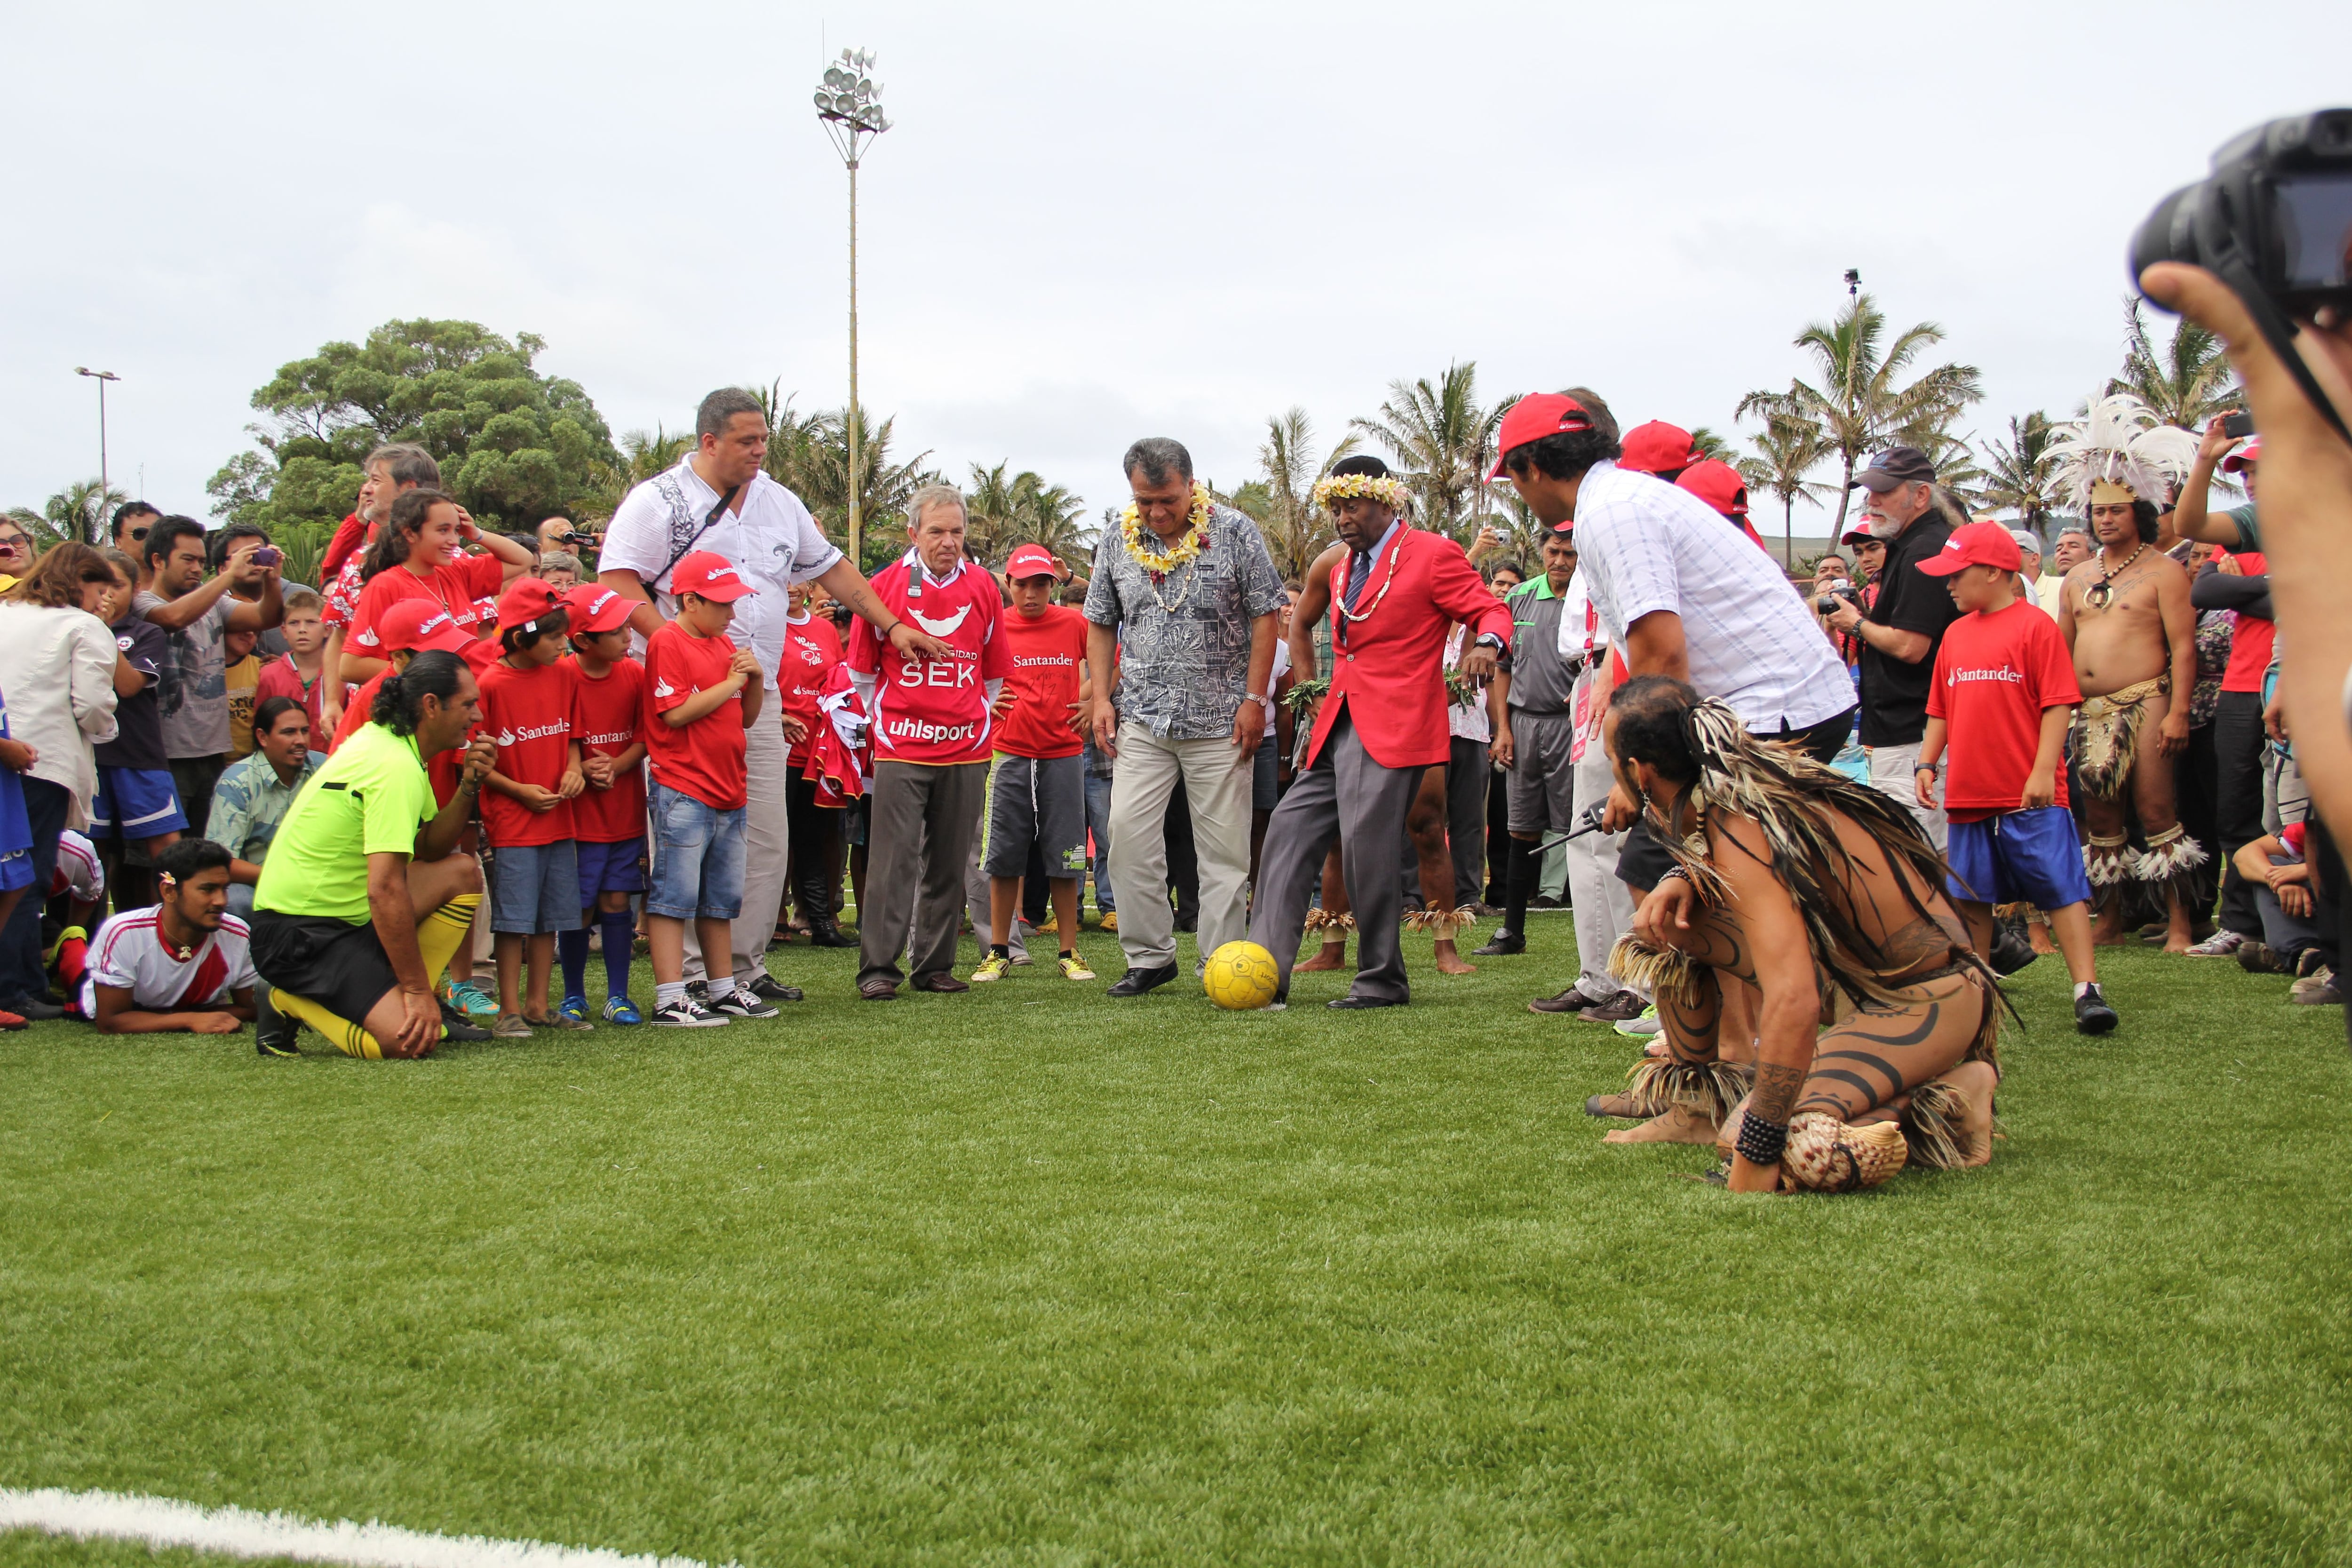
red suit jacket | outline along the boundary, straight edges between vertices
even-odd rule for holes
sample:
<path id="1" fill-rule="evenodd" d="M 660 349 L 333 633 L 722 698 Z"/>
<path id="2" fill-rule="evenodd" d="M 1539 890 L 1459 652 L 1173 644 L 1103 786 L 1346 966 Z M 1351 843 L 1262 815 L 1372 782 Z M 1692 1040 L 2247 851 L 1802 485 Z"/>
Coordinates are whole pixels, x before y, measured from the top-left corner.
<path id="1" fill-rule="evenodd" d="M 1446 635 L 1454 622 L 1467 623 L 1473 635 L 1490 633 L 1507 647 L 1513 631 L 1510 612 L 1489 590 L 1460 545 L 1442 536 L 1408 526 L 1399 529 L 1389 550 L 1375 563 L 1355 608 L 1367 618 L 1350 622 L 1343 614 L 1343 595 L 1351 558 L 1342 558 L 1332 570 L 1332 650 L 1329 690 L 1320 705 L 1307 761 L 1312 766 L 1348 697 L 1353 724 L 1370 757 L 1385 768 L 1412 768 L 1444 764 L 1449 758 L 1448 700 L 1442 665 Z"/>

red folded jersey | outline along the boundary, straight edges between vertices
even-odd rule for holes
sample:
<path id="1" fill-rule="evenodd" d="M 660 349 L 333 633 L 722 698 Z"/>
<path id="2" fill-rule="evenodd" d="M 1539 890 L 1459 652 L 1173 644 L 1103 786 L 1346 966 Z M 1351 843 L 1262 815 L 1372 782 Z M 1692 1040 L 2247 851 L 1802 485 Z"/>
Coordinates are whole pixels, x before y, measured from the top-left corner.
<path id="1" fill-rule="evenodd" d="M 660 716 L 700 692 L 730 679 L 736 647 L 727 637 L 698 637 L 672 621 L 654 632 L 646 647 L 645 668 L 649 692 L 646 731 L 655 781 L 720 810 L 741 809 L 747 803 L 747 749 L 740 689 L 730 695 L 716 710 L 682 726 L 673 726 Z"/>
<path id="2" fill-rule="evenodd" d="M 478 601 L 488 596 L 493 604 L 503 581 L 504 564 L 496 555 L 464 556 L 455 564 L 437 565 L 429 575 L 421 576 L 399 565 L 379 573 L 362 591 L 346 633 L 346 650 L 366 658 L 383 658 L 384 654 L 375 628 L 390 605 L 408 598 L 426 598 L 440 605 L 463 630 L 477 636 L 485 627 Z"/>
<path id="3" fill-rule="evenodd" d="M 480 676 L 481 732 L 490 735 L 498 747 L 494 771 L 511 782 L 555 790 L 561 784 L 579 726 L 576 700 L 579 679 L 576 667 L 563 660 L 552 665 L 517 668 L 503 659 Z M 540 846 L 575 838 L 573 802 L 561 799 L 551 809 L 541 813 L 495 788 L 485 787 L 479 798 L 485 837 L 493 847 Z"/>
<path id="4" fill-rule="evenodd" d="M 572 658 L 565 662 L 578 673 L 576 701 L 580 731 L 578 738 L 584 756 L 616 755 L 645 740 L 647 727 L 646 671 L 636 659 L 625 658 L 614 663 L 604 679 L 591 679 Z M 584 843 L 619 843 L 640 837 L 646 834 L 646 795 L 643 767 L 635 765 L 616 773 L 609 788 L 600 790 L 592 784 L 572 803 L 576 837 Z"/>
<path id="5" fill-rule="evenodd" d="M 803 768 L 808 761 L 811 739 L 822 721 L 818 707 L 819 695 L 827 688 L 832 671 L 843 664 L 844 651 L 839 632 L 830 618 L 812 615 L 796 623 L 788 621 L 780 667 L 778 696 L 783 713 L 799 719 L 810 733 L 791 747 L 787 765 Z"/>
<path id="6" fill-rule="evenodd" d="M 1070 727 L 1073 706 L 1078 700 L 1089 625 L 1081 612 L 1069 606 L 1048 605 L 1037 619 L 1027 619 L 1016 610 L 1004 614 L 1001 633 L 1012 668 L 1006 682 L 1017 700 L 1006 714 L 995 742 L 997 750 L 1014 756 L 1042 760 L 1079 754 L 1084 742 Z"/>
<path id="7" fill-rule="evenodd" d="M 817 701 L 819 722 L 812 729 L 803 776 L 814 782 L 813 800 L 819 806 L 842 806 L 866 793 L 868 719 L 845 664 L 836 664 L 829 672 Z"/>
<path id="8" fill-rule="evenodd" d="M 2021 810 L 2023 791 L 2036 759 L 2042 712 L 2051 707 L 2074 707 L 2082 700 L 2070 656 L 2054 621 L 2022 596 L 2002 611 L 1960 616 L 1946 629 L 1937 654 L 1927 700 L 1927 714 L 1948 722 L 1945 808 L 1953 815 L 2006 813 Z M 2055 771 L 2055 806 L 2068 805 L 2066 770 L 2062 762 Z"/>
<path id="9" fill-rule="evenodd" d="M 853 626 L 848 658 L 851 668 L 878 676 L 871 708 L 876 760 L 948 765 L 982 760 L 990 753 L 992 732 L 986 682 L 1008 677 L 1012 667 L 1000 629 L 1003 600 L 993 577 L 975 567 L 962 564 L 946 583 L 932 583 L 916 567 L 911 552 L 871 579 L 875 594 L 890 611 L 958 650 L 953 659 L 907 659 L 862 617 Z"/>

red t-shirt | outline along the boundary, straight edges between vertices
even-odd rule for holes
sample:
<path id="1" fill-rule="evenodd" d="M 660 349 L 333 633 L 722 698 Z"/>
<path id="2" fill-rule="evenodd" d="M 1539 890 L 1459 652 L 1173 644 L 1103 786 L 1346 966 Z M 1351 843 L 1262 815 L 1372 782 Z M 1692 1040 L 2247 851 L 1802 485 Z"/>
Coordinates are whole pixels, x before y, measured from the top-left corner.
<path id="1" fill-rule="evenodd" d="M 2261 693 L 2264 677 L 2273 651 L 2275 626 L 2274 622 L 2242 613 L 2236 618 L 2230 656 L 2220 688 L 2221 692 Z M 2232 555 L 2248 576 L 2266 574 L 2265 555 L 2257 552 L 2232 552 Z"/>
<path id="2" fill-rule="evenodd" d="M 420 576 L 402 565 L 381 572 L 363 587 L 346 632 L 346 650 L 358 656 L 379 658 L 384 657 L 375 627 L 384 611 L 394 604 L 408 598 L 428 598 L 439 605 L 463 630 L 479 636 L 481 615 L 478 601 L 488 596 L 494 600 L 503 583 L 504 564 L 499 557 L 486 554 L 462 557 L 456 564 L 436 566 L 429 576 Z"/>
<path id="3" fill-rule="evenodd" d="M 876 760 L 951 765 L 984 760 L 990 753 L 992 731 L 986 681 L 1008 677 L 1012 668 L 999 629 L 1003 614 L 1001 595 L 993 577 L 966 563 L 946 584 L 922 582 L 919 593 L 913 592 L 911 552 L 871 579 L 875 594 L 890 611 L 960 650 L 953 660 L 908 660 L 862 617 L 853 626 L 847 660 L 853 669 L 878 675 L 871 712 Z"/>
<path id="4" fill-rule="evenodd" d="M 322 581 L 331 581 L 337 576 L 347 561 L 361 553 L 374 531 L 355 513 L 346 515 L 332 537 L 321 559 L 320 572 Z"/>
<path id="5" fill-rule="evenodd" d="M 674 727 L 659 716 L 686 703 L 694 694 L 728 680 L 736 647 L 727 636 L 698 638 L 674 621 L 657 629 L 647 642 L 644 665 L 649 693 L 646 731 L 655 781 L 720 810 L 739 810 L 747 805 L 747 750 L 740 689 L 714 710 L 683 726 Z"/>
<path id="6" fill-rule="evenodd" d="M 782 712 L 799 718 L 812 733 L 822 721 L 817 701 L 832 668 L 841 663 L 845 655 L 840 636 L 832 619 L 812 614 L 797 624 L 787 620 L 779 679 Z M 790 749 L 789 764 L 796 775 L 808 761 L 809 742 L 805 737 Z"/>
<path id="7" fill-rule="evenodd" d="M 603 679 L 592 679 L 580 669 L 575 658 L 565 662 L 578 676 L 575 700 L 583 756 L 619 754 L 647 736 L 646 668 L 632 658 L 616 660 Z M 622 843 L 646 836 L 646 795 L 643 768 L 634 766 L 615 775 L 611 787 L 600 790 L 592 784 L 572 804 L 576 837 L 586 843 Z"/>
<path id="8" fill-rule="evenodd" d="M 1962 615 L 1945 629 L 1927 698 L 1927 714 L 1947 721 L 1946 811 L 1960 822 L 2017 811 L 2038 750 L 2042 712 L 2052 707 L 2073 707 L 2082 700 L 2069 653 L 2053 620 L 2021 595 L 2004 611 Z M 2065 768 L 2056 768 L 2054 805 L 2068 805 Z"/>
<path id="9" fill-rule="evenodd" d="M 509 781 L 553 789 L 559 785 L 580 726 L 576 700 L 578 672 L 568 661 L 519 668 L 502 659 L 479 676 L 482 728 L 498 744 L 494 769 Z M 486 838 L 494 847 L 538 846 L 575 838 L 573 802 L 562 801 L 543 814 L 495 789 L 485 787 L 480 795 L 480 812 Z"/>
<path id="10" fill-rule="evenodd" d="M 1082 612 L 1067 606 L 1050 605 L 1034 621 L 1013 610 L 1004 614 L 1001 633 L 1013 669 L 1006 679 L 1017 700 L 1006 714 L 996 742 L 997 750 L 1013 756 L 1039 759 L 1076 755 L 1083 750 L 1083 741 L 1068 727 L 1072 703 L 1077 700 L 1081 685 L 1080 667 L 1086 654 L 1088 625 Z"/>

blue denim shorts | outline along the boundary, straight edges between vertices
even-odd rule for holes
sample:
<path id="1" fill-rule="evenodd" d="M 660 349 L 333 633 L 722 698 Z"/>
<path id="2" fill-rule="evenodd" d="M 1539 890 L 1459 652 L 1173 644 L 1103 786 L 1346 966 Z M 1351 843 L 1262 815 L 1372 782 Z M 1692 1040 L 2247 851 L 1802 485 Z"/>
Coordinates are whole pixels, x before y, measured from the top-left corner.
<path id="1" fill-rule="evenodd" d="M 649 788 L 649 815 L 654 832 L 653 885 L 645 905 L 648 913 L 676 919 L 703 918 L 733 921 L 740 912 L 745 866 L 745 809 L 720 810 L 656 781 Z"/>
<path id="2" fill-rule="evenodd" d="M 582 907 L 575 844 L 568 840 L 542 845 L 494 847 L 490 881 L 491 927 L 494 933 L 545 933 L 576 929 L 582 924 Z"/>

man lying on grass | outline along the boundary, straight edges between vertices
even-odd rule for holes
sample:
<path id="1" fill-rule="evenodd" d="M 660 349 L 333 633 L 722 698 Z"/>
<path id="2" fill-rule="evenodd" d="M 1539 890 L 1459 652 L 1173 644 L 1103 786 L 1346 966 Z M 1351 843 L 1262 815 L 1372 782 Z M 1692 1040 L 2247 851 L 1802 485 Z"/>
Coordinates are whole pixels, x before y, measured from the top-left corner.
<path id="1" fill-rule="evenodd" d="M 1719 975 L 1731 975 L 1761 992 L 1754 1085 L 1719 1134 L 1732 1150 L 1725 1178 L 1733 1191 L 1853 1190 L 1882 1183 L 1911 1160 L 1927 1166 L 1978 1165 L 1990 1159 L 1999 995 L 1945 889 L 1948 868 L 1904 806 L 1792 749 L 1751 738 L 1730 708 L 1667 676 L 1643 676 L 1617 689 L 1604 725 L 1604 740 L 1622 786 L 1643 803 L 1654 834 L 1676 863 L 1645 900 L 1612 963 L 1622 980 L 1654 984 L 1672 1068 L 1720 1069 L 1716 1037 L 1723 1021 Z"/>
<path id="2" fill-rule="evenodd" d="M 156 855 L 152 864 L 161 902 L 120 913 L 104 922 L 91 945 L 80 1006 L 102 1033 L 236 1033 L 254 1017 L 254 973 L 246 923 L 227 913 L 231 856 L 225 847 L 204 839 L 182 838 Z"/>

